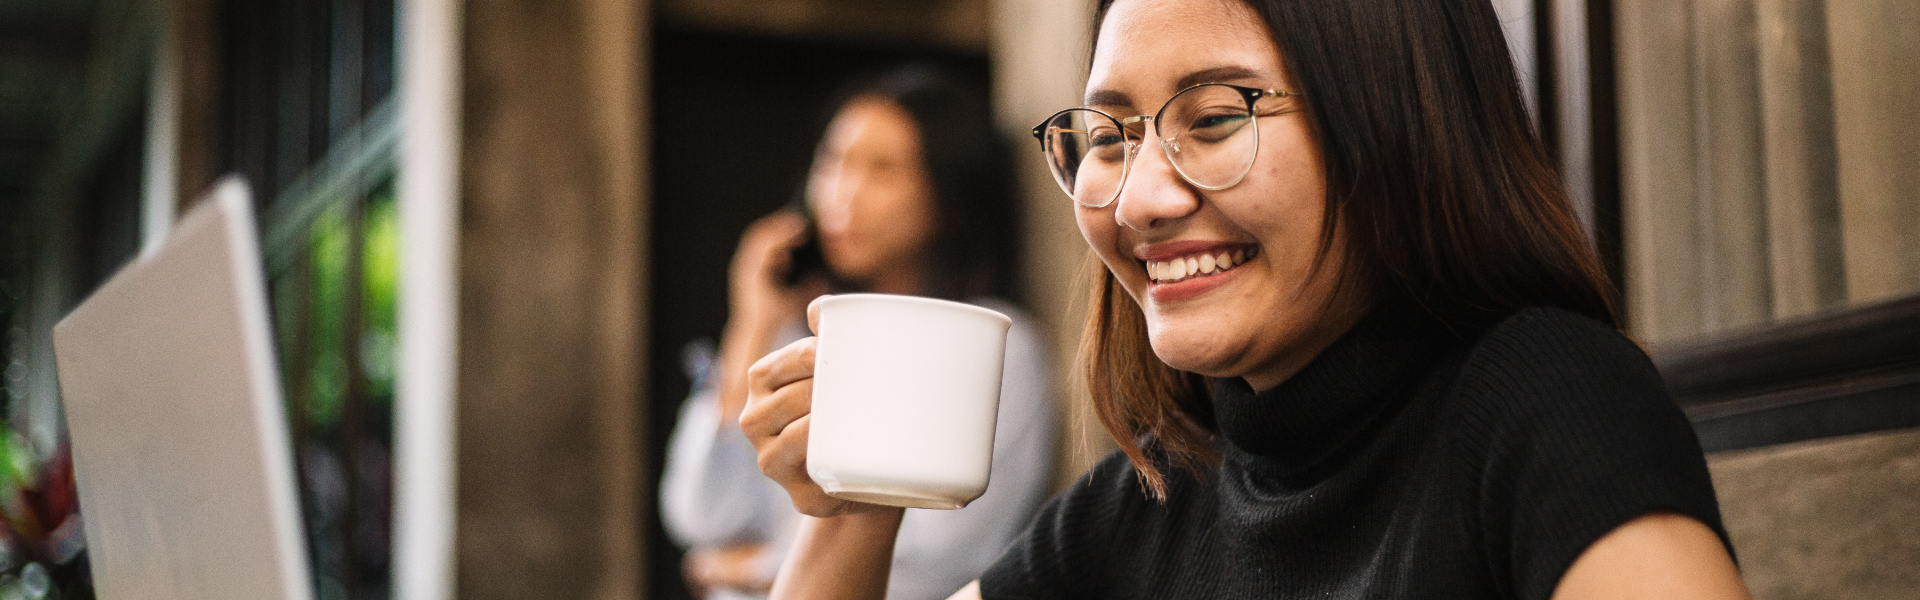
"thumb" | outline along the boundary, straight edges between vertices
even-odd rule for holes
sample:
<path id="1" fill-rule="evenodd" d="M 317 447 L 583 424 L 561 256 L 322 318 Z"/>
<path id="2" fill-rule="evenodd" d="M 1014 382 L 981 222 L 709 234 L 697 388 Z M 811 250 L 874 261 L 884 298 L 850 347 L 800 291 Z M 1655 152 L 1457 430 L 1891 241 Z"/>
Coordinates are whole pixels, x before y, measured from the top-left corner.
<path id="1" fill-rule="evenodd" d="M 815 335 L 819 335 L 819 312 L 820 304 L 823 300 L 833 297 L 829 294 L 819 296 L 809 303 L 806 311 L 808 327 Z"/>

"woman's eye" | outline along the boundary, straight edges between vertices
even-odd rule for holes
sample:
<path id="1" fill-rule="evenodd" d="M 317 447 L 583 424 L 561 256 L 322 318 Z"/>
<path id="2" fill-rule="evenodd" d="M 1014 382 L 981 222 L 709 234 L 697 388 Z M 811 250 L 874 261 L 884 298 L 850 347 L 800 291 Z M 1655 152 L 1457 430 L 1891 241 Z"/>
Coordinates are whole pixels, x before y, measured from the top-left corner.
<path id="1" fill-rule="evenodd" d="M 1202 115 L 1196 118 L 1189 127 L 1189 135 L 1202 140 L 1211 141 L 1218 141 L 1230 136 L 1240 130 L 1251 119 L 1249 114 L 1242 112 L 1233 112 L 1229 113 L 1218 113 Z"/>
<path id="2" fill-rule="evenodd" d="M 1103 162 L 1117 163 L 1125 160 L 1127 144 L 1126 137 L 1117 131 L 1096 131 L 1088 136 L 1088 147 L 1085 159 Z"/>

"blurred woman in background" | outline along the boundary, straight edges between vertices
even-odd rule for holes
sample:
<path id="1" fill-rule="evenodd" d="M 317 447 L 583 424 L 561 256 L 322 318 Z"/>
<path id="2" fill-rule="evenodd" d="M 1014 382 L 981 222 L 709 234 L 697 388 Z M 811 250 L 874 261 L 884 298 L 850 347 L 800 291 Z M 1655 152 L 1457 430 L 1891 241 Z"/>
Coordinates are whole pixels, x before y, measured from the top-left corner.
<path id="1" fill-rule="evenodd" d="M 1055 409 L 1042 338 L 1027 318 L 1005 300 L 1017 233 L 1014 201 L 984 93 L 949 74 L 923 65 L 897 68 L 856 88 L 838 105 L 818 147 L 806 185 L 804 210 L 784 210 L 754 222 L 742 236 L 730 270 L 730 313 L 709 383 L 686 400 L 669 448 L 660 498 L 667 531 L 688 551 L 684 570 L 691 586 L 708 598 L 750 598 L 766 594 L 800 520 L 784 492 L 759 472 L 753 451 L 736 424 L 746 398 L 746 368 L 766 353 L 807 335 L 802 316 L 807 301 L 822 293 L 861 291 L 930 296 L 982 305 L 1012 316 L 994 452 L 991 488 L 968 507 L 953 511 L 910 510 L 900 528 L 886 595 L 891 600 L 943 599 L 978 575 L 1016 535 L 1044 499 L 1051 470 Z"/>

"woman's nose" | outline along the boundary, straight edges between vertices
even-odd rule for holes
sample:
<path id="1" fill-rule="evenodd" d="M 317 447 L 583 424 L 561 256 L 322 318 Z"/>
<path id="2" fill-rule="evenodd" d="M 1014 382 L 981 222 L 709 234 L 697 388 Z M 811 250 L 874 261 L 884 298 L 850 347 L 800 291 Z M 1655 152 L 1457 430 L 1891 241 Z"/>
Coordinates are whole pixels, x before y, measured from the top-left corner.
<path id="1" fill-rule="evenodd" d="M 815 211 L 816 226 L 825 231 L 840 231 L 849 227 L 852 220 L 857 198 L 864 193 L 868 184 L 866 176 L 857 169 L 846 168 L 848 165 L 841 165 L 823 178 L 823 186 L 820 202 L 814 207 Z"/>
<path id="2" fill-rule="evenodd" d="M 1114 215 L 1117 223 L 1138 231 L 1143 231 L 1189 215 L 1198 209 L 1200 202 L 1198 191 L 1186 182 L 1170 163 L 1155 136 L 1157 131 L 1149 130 L 1130 166 L 1127 178 L 1115 203 Z"/>

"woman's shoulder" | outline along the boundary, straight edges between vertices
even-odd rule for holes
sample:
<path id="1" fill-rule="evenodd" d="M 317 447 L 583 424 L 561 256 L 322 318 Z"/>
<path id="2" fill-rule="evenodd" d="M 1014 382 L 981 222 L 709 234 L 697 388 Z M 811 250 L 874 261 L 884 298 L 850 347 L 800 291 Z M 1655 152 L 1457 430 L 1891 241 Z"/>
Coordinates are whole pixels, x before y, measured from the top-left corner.
<path id="1" fill-rule="evenodd" d="M 1644 352 L 1631 340 L 1614 328 L 1592 317 L 1563 308 L 1552 306 L 1536 306 L 1514 312 L 1485 330 L 1479 337 L 1476 346 L 1480 352 L 1505 350 L 1527 352 L 1578 347 L 1612 354 L 1644 356 Z"/>
<path id="2" fill-rule="evenodd" d="M 1481 332 L 1471 346 L 1454 387 L 1456 394 L 1512 419 L 1591 420 L 1654 412 L 1676 417 L 1680 414 L 1650 358 L 1638 345 L 1617 330 L 1591 317 L 1556 307 L 1538 307 L 1520 310 Z"/>
<path id="3" fill-rule="evenodd" d="M 1459 443 L 1456 457 L 1479 470 L 1471 484 L 1481 524 L 1520 587 L 1543 597 L 1577 556 L 1602 535 L 1631 520 L 1654 511 L 1679 512 L 1721 531 L 1710 476 L 1691 424 L 1666 389 L 1653 363 L 1637 344 L 1604 322 L 1560 308 L 1531 308 L 1512 315 L 1480 333 L 1459 372 L 1436 429 Z"/>
<path id="4" fill-rule="evenodd" d="M 1551 306 L 1522 309 L 1481 332 L 1473 343 L 1465 366 L 1469 373 L 1498 376 L 1515 385 L 1548 384 L 1566 378 L 1581 380 L 1626 376 L 1651 377 L 1657 385 L 1658 376 L 1651 361 L 1641 347 L 1616 329 L 1591 317 L 1560 308 Z"/>

